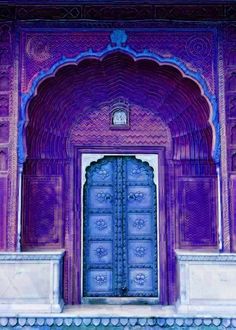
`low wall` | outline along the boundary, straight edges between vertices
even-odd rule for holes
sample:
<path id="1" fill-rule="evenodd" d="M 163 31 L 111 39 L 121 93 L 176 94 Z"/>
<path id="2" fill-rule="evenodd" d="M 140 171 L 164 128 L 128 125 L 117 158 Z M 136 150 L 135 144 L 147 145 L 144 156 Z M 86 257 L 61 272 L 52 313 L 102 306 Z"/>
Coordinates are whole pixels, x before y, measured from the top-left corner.
<path id="1" fill-rule="evenodd" d="M 197 314 L 203 314 L 212 313 L 217 311 L 221 314 L 228 315 L 236 311 L 236 254 L 190 252 L 180 251 L 176 251 L 178 266 L 179 294 L 179 299 L 177 305 L 178 312 L 193 312 Z"/>
<path id="2" fill-rule="evenodd" d="M 38 312 L 46 313 L 57 312 L 61 312 L 63 308 L 64 304 L 62 297 L 61 285 L 62 271 L 62 261 L 65 250 L 61 251 L 41 252 L 12 252 L 0 253 L 0 313 L 5 315 L 18 312 L 25 312 L 29 313 Z"/>

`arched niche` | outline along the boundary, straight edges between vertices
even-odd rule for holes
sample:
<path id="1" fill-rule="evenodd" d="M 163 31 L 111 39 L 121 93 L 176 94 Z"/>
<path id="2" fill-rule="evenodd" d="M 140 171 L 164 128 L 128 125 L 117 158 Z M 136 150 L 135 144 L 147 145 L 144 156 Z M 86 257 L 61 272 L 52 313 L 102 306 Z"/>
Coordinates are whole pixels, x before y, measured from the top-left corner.
<path id="1" fill-rule="evenodd" d="M 27 155 L 23 172 L 23 222 L 22 244 L 24 250 L 41 249 L 66 248 L 64 268 L 64 297 L 67 303 L 78 303 L 80 299 L 80 226 L 81 156 L 82 152 L 111 153 L 143 153 L 158 154 L 160 161 L 159 165 L 161 181 L 160 211 L 164 230 L 160 235 L 166 256 L 161 271 L 162 276 L 161 303 L 172 303 L 176 300 L 175 248 L 217 250 L 217 203 L 216 166 L 212 157 L 215 138 L 211 121 L 211 110 L 207 98 L 203 96 L 199 87 L 192 79 L 183 76 L 177 68 L 169 65 L 161 65 L 149 59 L 142 59 L 134 61 L 132 57 L 116 50 L 102 59 L 85 59 L 77 65 L 67 65 L 58 70 L 54 76 L 43 81 L 37 88 L 37 93 L 28 104 L 27 123 L 25 131 L 25 140 Z M 114 101 L 121 98 L 125 100 L 129 114 L 129 127 L 122 129 L 111 127 L 111 112 Z"/>

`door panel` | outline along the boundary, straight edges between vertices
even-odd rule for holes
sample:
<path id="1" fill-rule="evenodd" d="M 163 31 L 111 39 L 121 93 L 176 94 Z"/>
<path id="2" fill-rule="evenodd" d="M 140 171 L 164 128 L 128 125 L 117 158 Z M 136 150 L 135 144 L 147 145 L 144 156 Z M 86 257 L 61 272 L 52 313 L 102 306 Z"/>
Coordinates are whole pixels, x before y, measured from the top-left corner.
<path id="1" fill-rule="evenodd" d="M 152 249 L 152 243 L 151 239 L 150 241 L 139 240 L 137 239 L 135 240 L 129 240 L 128 245 L 128 255 L 129 263 L 132 264 L 147 264 L 147 263 L 151 264 L 153 260 Z"/>
<path id="2" fill-rule="evenodd" d="M 112 214 L 90 214 L 89 217 L 89 228 L 90 236 L 95 238 L 100 236 L 103 237 L 112 237 L 113 223 L 112 218 Z"/>
<path id="3" fill-rule="evenodd" d="M 103 296 L 108 294 L 112 294 L 113 290 L 112 277 L 112 271 L 110 270 L 93 269 L 88 271 L 87 276 L 88 277 L 87 284 L 87 294 L 93 296 Z"/>
<path id="4" fill-rule="evenodd" d="M 132 156 L 108 156 L 91 165 L 87 170 L 84 191 L 84 296 L 99 297 L 105 296 L 116 297 L 130 297 L 141 296 L 158 297 L 157 282 L 157 242 L 156 187 L 153 181 L 153 170 L 148 164 L 141 161 Z"/>
<path id="5" fill-rule="evenodd" d="M 128 234 L 131 235 L 140 235 L 145 236 L 143 235 L 148 235 L 150 236 L 152 232 L 152 224 L 151 217 L 152 219 L 152 214 L 146 213 L 136 212 L 132 212 L 134 213 L 128 213 Z"/>

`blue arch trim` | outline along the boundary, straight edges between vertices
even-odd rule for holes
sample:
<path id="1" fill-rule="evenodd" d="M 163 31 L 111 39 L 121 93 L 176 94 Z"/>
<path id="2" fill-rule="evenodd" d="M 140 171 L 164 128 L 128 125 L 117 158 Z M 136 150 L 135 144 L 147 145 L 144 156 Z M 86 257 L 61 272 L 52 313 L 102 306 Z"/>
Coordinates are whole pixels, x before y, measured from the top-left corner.
<path id="1" fill-rule="evenodd" d="M 175 57 L 168 58 L 162 57 L 149 51 L 148 49 L 145 49 L 141 52 L 137 52 L 128 46 L 125 46 L 120 42 L 115 41 L 115 46 L 109 44 L 106 48 L 99 52 L 95 52 L 91 49 L 88 50 L 79 54 L 73 58 L 67 58 L 64 56 L 58 61 L 47 71 L 42 70 L 34 80 L 28 93 L 22 93 L 21 98 L 20 119 L 18 125 L 18 163 L 22 165 L 25 160 L 26 156 L 24 142 L 24 128 L 26 121 L 26 110 L 30 100 L 32 99 L 35 94 L 40 83 L 47 78 L 54 76 L 57 70 L 63 66 L 77 63 L 84 59 L 92 58 L 101 60 L 105 56 L 115 51 L 120 51 L 131 56 L 134 60 L 143 59 L 148 59 L 153 60 L 161 64 L 167 64 L 174 66 L 181 71 L 184 76 L 191 78 L 197 82 L 202 89 L 203 93 L 210 103 L 212 107 L 212 116 L 211 121 L 215 129 L 215 141 L 213 153 L 213 158 L 216 163 L 220 163 L 220 133 L 219 116 L 216 96 L 210 92 L 206 82 L 199 72 L 196 72 L 188 69 L 184 62 Z"/>

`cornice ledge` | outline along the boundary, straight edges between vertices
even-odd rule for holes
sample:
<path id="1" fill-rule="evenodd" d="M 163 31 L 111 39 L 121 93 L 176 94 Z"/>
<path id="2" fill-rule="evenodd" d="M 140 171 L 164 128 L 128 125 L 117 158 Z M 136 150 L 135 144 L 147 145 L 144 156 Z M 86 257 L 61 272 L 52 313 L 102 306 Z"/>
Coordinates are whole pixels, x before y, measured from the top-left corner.
<path id="1" fill-rule="evenodd" d="M 226 253 L 202 252 L 192 252 L 188 251 L 176 250 L 175 253 L 176 253 L 176 257 L 178 261 L 194 261 L 192 262 L 199 261 L 219 262 L 236 262 L 236 254 L 234 253 Z"/>
<path id="2" fill-rule="evenodd" d="M 25 252 L 1 252 L 0 255 L 0 262 L 3 261 L 10 261 L 17 260 L 15 261 L 24 260 L 61 260 L 65 253 L 65 250 L 57 250 L 53 251 L 49 251 Z"/>

